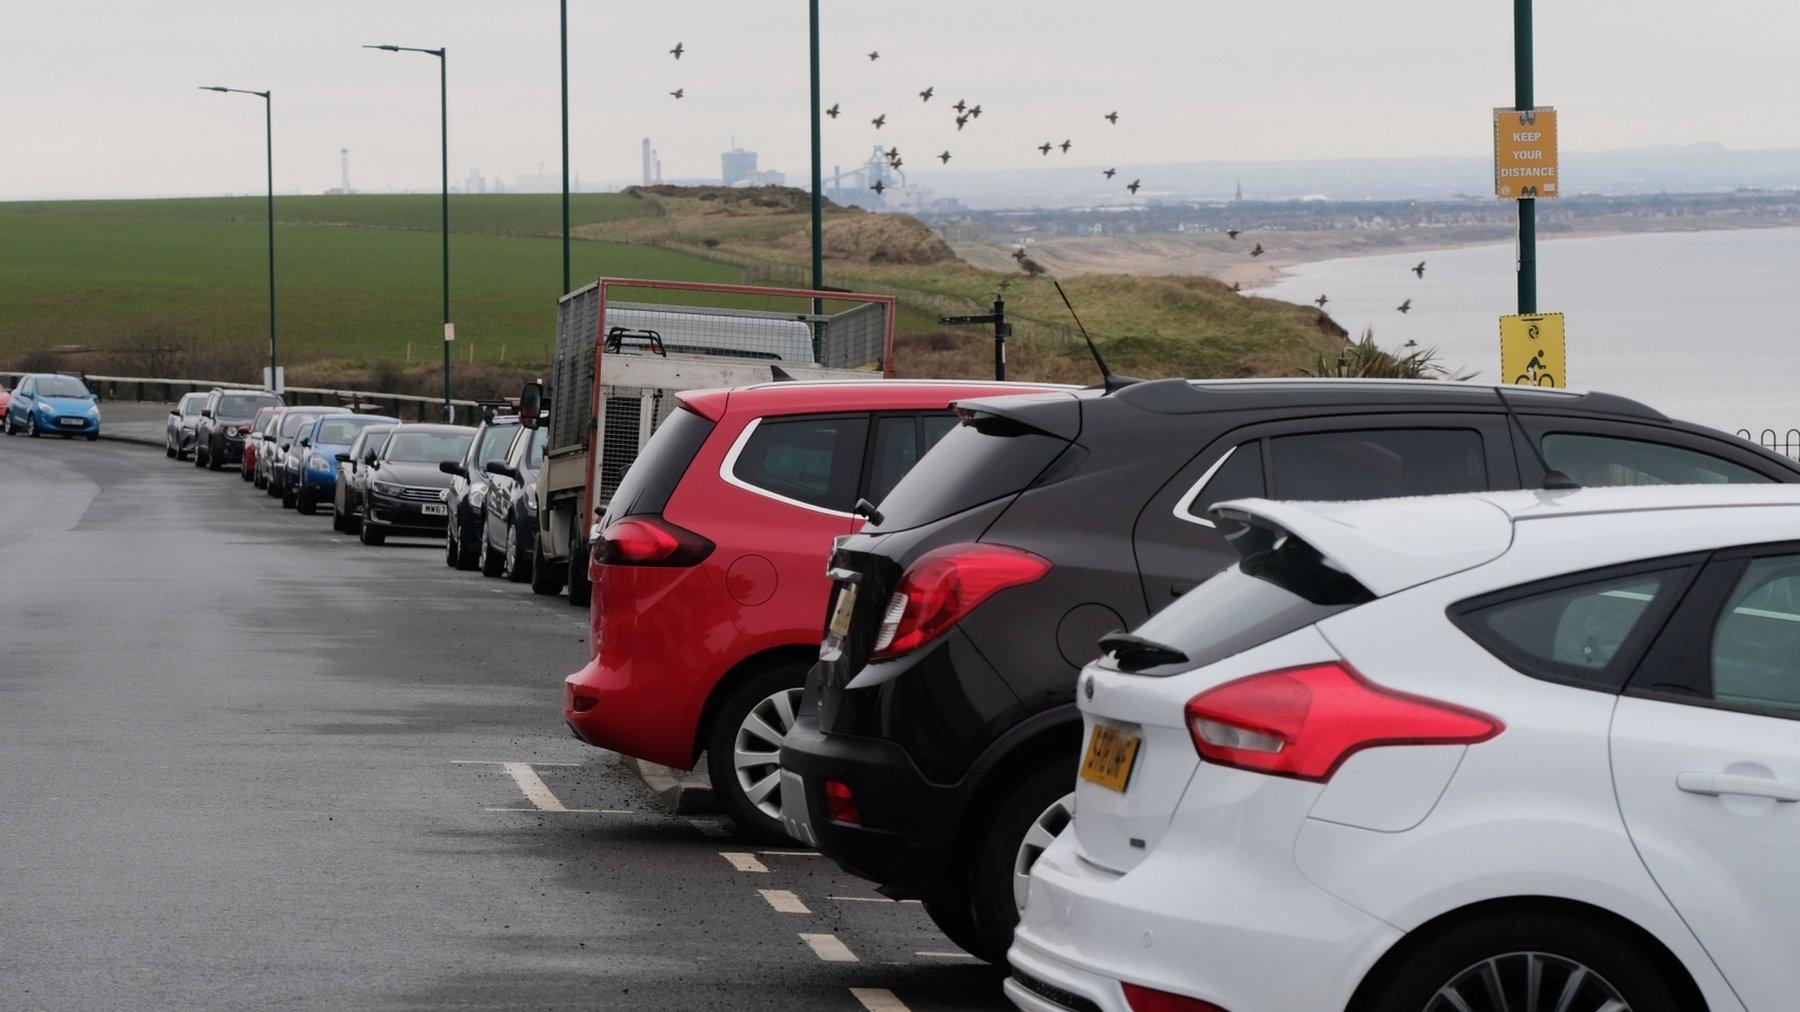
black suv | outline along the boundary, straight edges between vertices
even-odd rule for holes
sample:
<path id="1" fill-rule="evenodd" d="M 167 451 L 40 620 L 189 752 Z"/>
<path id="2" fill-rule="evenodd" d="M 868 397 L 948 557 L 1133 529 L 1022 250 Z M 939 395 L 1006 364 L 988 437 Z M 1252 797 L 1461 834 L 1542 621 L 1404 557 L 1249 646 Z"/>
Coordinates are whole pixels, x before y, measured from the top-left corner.
<path id="1" fill-rule="evenodd" d="M 207 394 L 198 419 L 194 426 L 194 463 L 215 471 L 242 460 L 244 442 L 249 436 L 254 418 L 260 409 L 270 406 L 279 406 L 283 403 L 280 397 L 273 393 L 215 388 Z"/>
<path id="2" fill-rule="evenodd" d="M 450 476 L 449 495 L 449 521 L 446 528 L 446 564 L 456 569 L 473 570 L 481 563 L 485 521 L 484 506 L 492 478 L 485 468 L 486 462 L 505 459 L 520 428 L 517 416 L 490 416 L 477 429 L 474 439 L 460 458 L 440 462 L 441 472 Z"/>
<path id="3" fill-rule="evenodd" d="M 862 532 L 841 539 L 828 566 L 835 583 L 819 662 L 810 673 L 798 720 L 782 748 L 783 806 L 791 832 L 894 895 L 916 895 L 949 938 L 990 962 L 1004 960 L 1030 864 L 1066 822 L 1083 726 L 1075 703 L 1077 674 L 1103 634 L 1132 627 L 1236 559 L 1224 536 L 1204 515 L 1215 502 L 1243 497 L 1344 500 L 1540 486 L 1545 474 L 1521 432 L 1537 440 L 1550 465 L 1584 485 L 1800 481 L 1800 467 L 1761 448 L 1613 395 L 1507 388 L 1418 381 L 1163 381 L 1099 390 L 974 401 L 959 405 L 965 419 L 883 502 Z"/>

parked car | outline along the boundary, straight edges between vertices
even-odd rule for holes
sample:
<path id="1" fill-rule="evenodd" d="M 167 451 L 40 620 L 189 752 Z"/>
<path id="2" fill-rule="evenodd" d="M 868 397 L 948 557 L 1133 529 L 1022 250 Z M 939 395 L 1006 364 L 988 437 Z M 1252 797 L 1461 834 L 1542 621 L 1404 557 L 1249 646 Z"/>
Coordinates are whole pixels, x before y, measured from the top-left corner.
<path id="1" fill-rule="evenodd" d="M 837 588 L 808 699 L 782 749 L 791 828 L 850 871 L 917 898 L 951 939 L 988 961 L 1002 961 L 1016 920 L 1023 873 L 1068 816 L 1066 798 L 1082 742 L 1075 677 L 1104 634 L 1138 625 L 1237 557 L 1206 511 L 1215 502 L 1249 496 L 1347 500 L 1537 486 L 1544 474 L 1521 431 L 1538 441 L 1551 464 L 1585 485 L 1798 481 L 1800 466 L 1740 439 L 1672 420 L 1641 404 L 1606 394 L 1496 388 L 1458 383 L 1319 380 L 1194 382 L 1168 380 L 1100 390 L 964 403 L 965 421 L 881 504 L 882 520 L 841 542 L 830 561 Z"/>
<path id="2" fill-rule="evenodd" d="M 241 460 L 254 418 L 261 409 L 282 404 L 280 397 L 273 393 L 215 388 L 206 395 L 198 417 L 194 424 L 194 465 L 216 471 Z"/>
<path id="3" fill-rule="evenodd" d="M 4 382 L 0 382 L 0 419 L 4 418 L 6 412 L 10 405 L 11 394 Z"/>
<path id="4" fill-rule="evenodd" d="M 277 426 L 265 441 L 259 455 L 267 455 L 265 491 L 270 496 L 286 500 L 289 493 L 289 482 L 294 476 L 289 462 L 296 448 L 295 444 L 301 432 L 312 425 L 315 420 L 322 415 L 340 413 L 338 409 L 318 406 L 284 408 Z"/>
<path id="5" fill-rule="evenodd" d="M 474 427 L 440 424 L 404 424 L 394 427 L 372 464 L 366 487 L 364 514 L 359 529 L 360 540 L 367 545 L 381 545 L 389 535 L 443 537 L 448 520 L 449 477 L 437 466 L 444 460 L 462 458 L 475 437 Z"/>
<path id="6" fill-rule="evenodd" d="M 489 488 L 484 498 L 481 570 L 483 575 L 503 577 L 512 582 L 522 582 L 530 578 L 533 542 L 536 535 L 536 510 L 535 487 L 544 463 L 547 430 L 540 428 L 527 429 L 520 427 L 504 459 L 486 461 L 483 468 L 489 475 Z"/>
<path id="7" fill-rule="evenodd" d="M 169 413 L 165 422 L 165 454 L 168 458 L 186 460 L 195 447 L 195 426 L 207 395 L 194 391 L 183 396 Z"/>
<path id="8" fill-rule="evenodd" d="M 295 441 L 289 468 L 288 492 L 284 495 L 283 504 L 294 508 L 302 515 L 313 515 L 322 499 L 335 499 L 335 488 L 339 471 L 339 454 L 347 453 L 361 430 L 373 424 L 399 425 L 399 418 L 370 414 L 336 413 L 320 416 L 302 430 Z"/>
<path id="9" fill-rule="evenodd" d="M 355 534 L 359 532 L 366 495 L 367 478 L 371 471 L 370 466 L 379 454 L 389 435 L 396 426 L 389 424 L 375 424 L 363 428 L 346 451 L 337 455 L 338 475 L 334 490 L 333 521 L 334 529 L 344 533 Z"/>
<path id="10" fill-rule="evenodd" d="M 256 466 L 258 451 L 262 444 L 262 435 L 271 430 L 277 422 L 281 408 L 277 405 L 260 408 L 250 423 L 243 439 L 240 461 L 241 475 L 244 481 L 251 482 L 257 480 L 257 471 Z"/>
<path id="11" fill-rule="evenodd" d="M 69 436 L 84 435 L 90 441 L 97 440 L 100 434 L 101 416 L 97 398 L 78 377 L 60 374 L 37 373 L 24 375 L 10 397 L 2 426 L 7 436 L 22 431 L 34 437 L 47 433 Z"/>
<path id="12" fill-rule="evenodd" d="M 817 657 L 821 615 L 830 586 L 824 564 L 833 539 L 858 528 L 858 500 L 878 501 L 956 421 L 948 405 L 958 397 L 1054 388 L 947 382 L 853 381 L 812 383 L 788 382 L 676 394 L 676 409 L 650 439 L 614 491 L 593 545 L 590 621 L 596 656 L 566 681 L 565 717 L 578 736 L 591 744 L 673 767 L 691 769 L 704 752 L 719 805 L 741 828 L 764 838 L 783 839 L 779 785 L 781 735 L 791 726 L 808 665 Z"/>
<path id="13" fill-rule="evenodd" d="M 487 419 L 477 428 L 475 437 L 460 458 L 440 462 L 440 468 L 449 478 L 450 521 L 446 528 L 446 564 L 455 568 L 471 571 L 479 565 L 484 523 L 483 507 L 492 477 L 482 467 L 487 461 L 505 459 L 508 449 L 521 428 L 517 416 L 500 416 Z"/>
<path id="14" fill-rule="evenodd" d="M 1632 1009 L 1787 1009 L 1800 989 L 1800 877 L 1790 872 L 1800 832 L 1800 494 L 1792 488 L 1710 486 L 1484 494 L 1356 504 L 1225 503 L 1211 513 L 1242 559 L 1108 649 L 1079 679 L 1087 740 L 1072 823 L 1033 866 L 1006 993 L 1024 1009 Z"/>

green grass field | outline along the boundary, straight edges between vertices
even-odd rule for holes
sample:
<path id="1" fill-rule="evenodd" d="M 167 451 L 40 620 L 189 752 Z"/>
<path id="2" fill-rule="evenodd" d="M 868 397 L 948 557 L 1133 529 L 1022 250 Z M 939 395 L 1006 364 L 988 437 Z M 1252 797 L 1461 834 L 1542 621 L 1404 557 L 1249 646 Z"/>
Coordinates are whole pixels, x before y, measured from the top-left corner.
<path id="1" fill-rule="evenodd" d="M 266 236 L 260 200 L 231 199 L 0 204 L 0 361 L 59 344 L 129 349 L 148 326 L 172 331 L 203 350 L 266 347 Z M 436 197 L 408 196 L 277 198 L 278 329 L 284 363 L 327 359 L 351 365 L 404 361 L 434 360 L 441 340 L 441 272 Z M 507 195 L 453 200 L 452 214 L 462 220 L 452 239 L 452 312 L 462 361 L 473 344 L 476 363 L 496 363 L 505 345 L 508 364 L 539 365 L 548 358 L 561 272 L 559 207 L 555 195 Z M 572 250 L 575 283 L 607 274 L 734 283 L 741 278 L 738 268 L 658 247 L 577 240 Z M 637 201 L 614 195 L 579 195 L 577 221 L 642 213 Z"/>

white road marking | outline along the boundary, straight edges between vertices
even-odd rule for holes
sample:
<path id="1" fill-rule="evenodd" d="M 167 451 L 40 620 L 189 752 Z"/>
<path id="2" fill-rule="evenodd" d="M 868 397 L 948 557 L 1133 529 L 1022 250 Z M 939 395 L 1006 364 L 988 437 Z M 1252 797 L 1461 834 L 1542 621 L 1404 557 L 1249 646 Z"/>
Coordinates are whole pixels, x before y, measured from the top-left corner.
<path id="1" fill-rule="evenodd" d="M 907 1006 L 898 999 L 890 990 L 878 988 L 851 988 L 850 992 L 867 1012 L 910 1012 Z"/>
<path id="2" fill-rule="evenodd" d="M 976 959 L 973 955 L 960 951 L 916 951 L 915 955 L 921 957 L 951 959 Z"/>
<path id="3" fill-rule="evenodd" d="M 506 812 L 539 813 L 552 812 L 566 814 L 634 814 L 633 810 L 617 809 L 570 808 L 550 809 L 512 807 L 489 807 L 482 810 L 486 812 Z"/>
<path id="4" fill-rule="evenodd" d="M 808 945 L 819 959 L 826 962 L 855 962 L 859 959 L 847 946 L 834 935 L 829 933 L 800 933 L 799 937 Z"/>
<path id="5" fill-rule="evenodd" d="M 554 794 L 536 773 L 533 766 L 558 767 L 576 767 L 580 764 L 566 763 L 531 763 L 511 761 L 476 761 L 458 760 L 451 763 L 461 765 L 498 765 L 511 776 L 527 800 L 535 807 L 531 810 L 554 812 L 571 812 Z"/>
<path id="6" fill-rule="evenodd" d="M 736 871 L 751 873 L 767 873 L 768 869 L 754 854 L 742 852 L 720 852 L 720 856 L 729 862 Z"/>
<path id="7" fill-rule="evenodd" d="M 781 913 L 810 914 L 810 910 L 796 894 L 788 890 L 758 889 L 759 893 L 774 910 Z"/>

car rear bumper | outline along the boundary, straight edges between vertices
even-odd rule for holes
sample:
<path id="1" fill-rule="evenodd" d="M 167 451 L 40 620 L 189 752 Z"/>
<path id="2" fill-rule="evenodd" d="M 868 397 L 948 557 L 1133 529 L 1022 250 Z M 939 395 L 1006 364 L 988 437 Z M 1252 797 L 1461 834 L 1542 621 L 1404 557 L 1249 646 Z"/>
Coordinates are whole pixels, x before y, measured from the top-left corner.
<path id="1" fill-rule="evenodd" d="M 695 764 L 694 742 L 700 706 L 688 704 L 665 684 L 659 689 L 655 681 L 633 676 L 631 665 L 623 669 L 607 667 L 597 657 L 564 680 L 564 719 L 577 737 L 589 744 L 674 768 L 687 769 Z"/>

